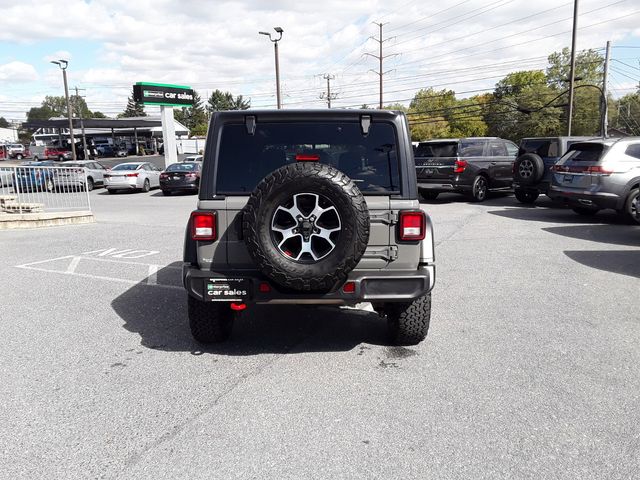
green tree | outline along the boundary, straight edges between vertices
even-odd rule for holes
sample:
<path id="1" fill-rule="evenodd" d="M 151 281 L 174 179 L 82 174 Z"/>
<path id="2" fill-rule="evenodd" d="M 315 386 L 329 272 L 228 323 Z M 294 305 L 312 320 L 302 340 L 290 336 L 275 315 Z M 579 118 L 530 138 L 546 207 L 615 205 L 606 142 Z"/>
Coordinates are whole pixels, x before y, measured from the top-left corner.
<path id="1" fill-rule="evenodd" d="M 217 89 L 210 95 L 205 109 L 210 113 L 218 111 L 237 110 L 245 110 L 250 108 L 250 100 L 245 100 L 241 94 L 235 97 L 229 92 L 223 92 Z"/>
<path id="2" fill-rule="evenodd" d="M 0 128 L 6 128 L 10 126 L 9 122 L 3 117 L 0 117 Z"/>
<path id="3" fill-rule="evenodd" d="M 97 119 L 103 118 L 107 118 L 107 116 L 103 113 L 99 111 L 94 111 L 92 117 L 95 118 L 99 118 Z"/>
<path id="4" fill-rule="evenodd" d="M 147 116 L 146 112 L 144 111 L 144 107 L 141 103 L 134 100 L 133 90 L 131 96 L 129 96 L 127 100 L 127 104 L 125 110 L 120 114 L 118 114 L 118 118 L 135 117 L 142 117 Z"/>
<path id="5" fill-rule="evenodd" d="M 613 126 L 632 135 L 636 136 L 640 136 L 640 92 L 627 94 L 618 100 L 617 105 L 611 105 L 610 126 Z"/>
<path id="6" fill-rule="evenodd" d="M 202 132 L 204 125 L 204 131 L 206 135 L 208 117 L 202 100 L 198 93 L 194 91 L 194 104 L 190 107 L 184 107 L 174 110 L 174 118 L 185 126 L 190 130 L 192 135 L 196 135 L 195 131 Z"/>
<path id="7" fill-rule="evenodd" d="M 407 112 L 408 108 L 402 104 L 400 103 L 395 103 L 384 106 L 384 109 L 389 110 L 394 110 L 398 111 Z"/>
<path id="8" fill-rule="evenodd" d="M 508 74 L 496 84 L 494 95 L 497 98 L 510 97 L 517 96 L 530 86 L 539 85 L 543 85 L 547 83 L 547 79 L 544 72 L 541 70 L 527 70 L 525 71 L 518 71 Z"/>
<path id="9" fill-rule="evenodd" d="M 599 85 L 602 83 L 602 79 L 604 60 L 602 56 L 594 50 L 591 49 L 577 52 L 576 56 L 575 77 L 581 79 L 576 82 Z M 547 80 L 550 85 L 562 90 L 566 89 L 568 86 L 570 71 L 570 61 L 571 57 L 569 48 L 565 47 L 562 51 L 552 53 L 548 58 L 549 65 L 546 71 Z"/>

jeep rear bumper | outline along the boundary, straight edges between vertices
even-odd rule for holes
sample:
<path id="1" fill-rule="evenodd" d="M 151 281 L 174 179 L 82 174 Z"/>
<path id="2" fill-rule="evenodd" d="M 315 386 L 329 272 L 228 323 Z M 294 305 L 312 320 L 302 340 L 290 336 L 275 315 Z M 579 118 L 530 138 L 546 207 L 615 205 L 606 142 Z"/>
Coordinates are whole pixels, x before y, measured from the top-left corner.
<path id="1" fill-rule="evenodd" d="M 420 297 L 431 291 L 435 282 L 435 264 L 421 264 L 415 272 L 399 271 L 352 271 L 349 275 L 347 282 L 353 282 L 355 286 L 353 293 L 344 293 L 342 285 L 326 294 L 315 294 L 280 291 L 277 286 L 255 271 L 204 271 L 186 262 L 183 266 L 183 284 L 189 295 L 199 300 L 204 300 L 205 283 L 209 279 L 240 278 L 249 280 L 253 286 L 251 298 L 245 303 L 270 304 L 317 304 L 350 305 L 362 302 L 407 302 Z M 269 292 L 261 291 L 260 284 L 267 284 L 270 288 Z"/>

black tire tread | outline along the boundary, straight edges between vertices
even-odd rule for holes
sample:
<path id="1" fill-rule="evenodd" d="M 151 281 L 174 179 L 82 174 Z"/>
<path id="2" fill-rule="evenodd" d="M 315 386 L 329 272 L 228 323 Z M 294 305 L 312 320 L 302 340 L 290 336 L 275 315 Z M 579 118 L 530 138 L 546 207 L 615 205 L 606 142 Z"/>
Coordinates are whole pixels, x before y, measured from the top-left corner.
<path id="1" fill-rule="evenodd" d="M 328 291 L 337 284 L 346 280 L 349 272 L 354 269 L 365 250 L 369 239 L 369 214 L 365 199 L 353 181 L 343 173 L 336 169 L 323 164 L 313 163 L 296 163 L 279 168 L 264 178 L 258 185 L 252 194 L 245 208 L 243 219 L 243 233 L 248 250 L 260 271 L 281 285 L 301 291 Z M 258 212 L 261 204 L 269 194 L 276 184 L 299 180 L 301 178 L 323 178 L 337 185 L 347 193 L 352 207 L 356 212 L 355 217 L 358 224 L 355 230 L 357 237 L 354 243 L 354 255 L 348 255 L 341 267 L 330 273 L 316 278 L 304 279 L 292 275 L 284 269 L 275 266 L 269 262 L 260 245 L 257 227 Z M 345 229 L 352 226 L 345 225 Z"/>
<path id="2" fill-rule="evenodd" d="M 392 343 L 399 345 L 416 345 L 426 338 L 429 328 L 431 313 L 431 294 L 429 293 L 410 302 L 388 303 L 384 304 L 384 311 L 387 317 L 389 332 L 389 338 Z"/>
<path id="3" fill-rule="evenodd" d="M 210 303 L 198 300 L 188 295 L 188 310 L 189 324 L 192 336 L 197 341 L 204 344 L 218 343 L 227 340 L 231 333 L 233 322 L 233 315 L 227 303 Z"/>

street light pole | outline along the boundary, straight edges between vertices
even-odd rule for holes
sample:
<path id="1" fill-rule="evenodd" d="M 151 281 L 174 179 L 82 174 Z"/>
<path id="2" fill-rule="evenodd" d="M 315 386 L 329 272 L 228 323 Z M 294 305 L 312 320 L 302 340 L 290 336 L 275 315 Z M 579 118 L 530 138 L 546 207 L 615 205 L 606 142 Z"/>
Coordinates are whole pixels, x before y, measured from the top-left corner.
<path id="1" fill-rule="evenodd" d="M 72 151 L 72 158 L 75 162 L 77 159 L 75 145 L 75 141 L 73 129 L 73 125 L 72 112 L 70 104 L 68 89 L 66 70 L 68 66 L 68 61 L 61 59 L 57 61 L 51 61 L 51 63 L 58 65 L 62 71 L 63 77 L 65 96 L 69 123 L 69 127 L 70 139 Z"/>
<path id="2" fill-rule="evenodd" d="M 274 43 L 275 66 L 276 80 L 276 88 L 277 110 L 282 108 L 281 100 L 280 83 L 279 61 L 278 42 L 282 39 L 283 29 L 280 27 L 274 27 L 274 29 L 279 35 L 277 39 L 272 38 L 271 33 L 267 32 L 260 31 L 259 34 L 268 36 L 270 40 Z"/>

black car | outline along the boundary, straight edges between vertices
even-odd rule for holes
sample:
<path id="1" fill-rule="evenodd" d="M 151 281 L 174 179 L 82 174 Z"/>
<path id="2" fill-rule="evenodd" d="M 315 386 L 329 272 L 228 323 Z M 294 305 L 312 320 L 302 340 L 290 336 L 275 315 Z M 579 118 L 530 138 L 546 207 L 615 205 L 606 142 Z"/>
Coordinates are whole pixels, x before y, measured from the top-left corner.
<path id="1" fill-rule="evenodd" d="M 415 155 L 419 192 L 424 199 L 433 200 L 442 192 L 456 192 L 470 195 L 473 200 L 479 202 L 485 200 L 489 190 L 511 189 L 513 164 L 518 148 L 513 142 L 494 137 L 475 137 L 467 138 L 434 140 L 418 143 Z"/>
<path id="2" fill-rule="evenodd" d="M 176 191 L 197 193 L 199 188 L 201 172 L 201 162 L 181 162 L 169 165 L 160 175 L 160 187 L 164 195 L 170 195 Z"/>

